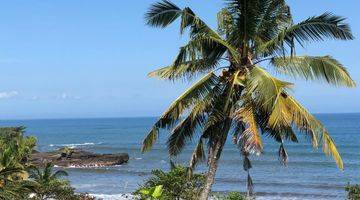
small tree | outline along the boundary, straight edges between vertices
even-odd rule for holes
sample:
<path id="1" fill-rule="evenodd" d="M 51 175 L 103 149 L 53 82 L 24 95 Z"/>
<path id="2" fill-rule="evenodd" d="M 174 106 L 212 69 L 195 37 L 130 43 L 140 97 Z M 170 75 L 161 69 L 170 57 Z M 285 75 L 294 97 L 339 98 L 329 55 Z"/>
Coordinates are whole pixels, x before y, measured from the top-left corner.
<path id="1" fill-rule="evenodd" d="M 53 173 L 53 163 L 47 163 L 44 169 L 40 171 L 40 169 L 35 167 L 31 167 L 29 171 L 30 173 L 30 179 L 35 182 L 34 193 L 35 195 L 31 199 L 38 200 L 42 200 L 53 199 L 60 200 L 75 199 L 74 188 L 71 187 L 68 181 L 60 179 L 61 177 L 69 175 L 65 171 L 61 170 L 56 171 Z"/>

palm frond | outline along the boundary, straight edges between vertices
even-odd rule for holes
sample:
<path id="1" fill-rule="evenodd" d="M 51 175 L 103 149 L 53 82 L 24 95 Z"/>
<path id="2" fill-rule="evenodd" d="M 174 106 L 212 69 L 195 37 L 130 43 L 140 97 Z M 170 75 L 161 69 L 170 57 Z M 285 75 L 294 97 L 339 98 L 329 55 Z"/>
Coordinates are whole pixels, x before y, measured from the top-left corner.
<path id="1" fill-rule="evenodd" d="M 307 135 L 309 135 L 312 142 L 314 148 L 317 148 L 318 144 L 318 139 L 320 138 L 321 134 L 318 132 L 322 130 L 322 124 L 317 120 L 303 107 L 292 97 L 288 93 L 283 92 L 274 106 L 273 112 L 271 114 L 268 121 L 270 127 L 276 130 L 282 130 L 286 127 L 292 127 L 294 124 L 298 129 L 299 131 L 303 132 Z"/>
<path id="2" fill-rule="evenodd" d="M 203 33 L 192 39 L 185 45 L 181 48 L 172 65 L 159 69 L 149 73 L 149 76 L 154 77 L 158 77 L 162 79 L 175 80 L 181 78 L 185 78 L 190 79 L 194 77 L 199 74 L 207 73 L 217 67 L 222 56 L 227 51 L 231 54 L 234 61 L 239 62 L 239 60 L 236 49 L 229 44 L 219 36 L 215 34 L 211 33 Z"/>
<path id="3" fill-rule="evenodd" d="M 212 89 L 218 82 L 218 78 L 215 74 L 211 72 L 205 76 L 197 82 L 187 90 L 171 104 L 169 108 L 165 111 L 158 121 L 155 124 L 152 129 L 146 137 L 143 142 L 142 148 L 142 152 L 144 152 L 151 149 L 151 146 L 155 143 L 158 136 L 158 132 L 160 128 L 168 128 L 172 126 L 176 123 L 183 112 L 188 109 L 195 104 L 203 99 Z"/>
<path id="4" fill-rule="evenodd" d="M 344 66 L 332 57 L 328 56 L 295 56 L 291 57 L 274 57 L 271 62 L 277 71 L 278 72 L 284 74 L 289 75 L 295 78 L 299 77 L 303 78 L 307 80 L 322 80 L 332 85 L 338 86 L 355 87 L 356 85 L 355 81 L 351 78 L 348 72 Z"/>
<path id="5" fill-rule="evenodd" d="M 328 132 L 325 130 L 324 129 L 322 137 L 323 143 L 323 149 L 326 155 L 331 156 L 333 157 L 337 164 L 337 165 L 340 169 L 344 169 L 344 165 L 341 157 L 339 153 L 333 140 L 330 136 Z"/>
<path id="6" fill-rule="evenodd" d="M 153 126 L 150 132 L 147 134 L 142 143 L 141 149 L 141 153 L 142 151 L 143 153 L 148 151 L 152 149 L 152 147 L 156 142 L 158 138 L 159 130 L 160 129 L 155 126 Z"/>
<path id="7" fill-rule="evenodd" d="M 218 124 L 223 122 L 226 118 L 228 118 L 230 112 L 233 108 L 236 103 L 240 99 L 240 95 L 242 90 L 243 79 L 242 81 L 243 76 L 241 75 L 240 70 L 235 71 L 230 77 L 222 76 L 220 76 L 223 81 L 223 86 L 220 90 L 221 95 L 219 95 L 213 98 L 213 103 L 214 105 L 204 127 L 205 132 L 207 132 L 207 130 L 211 129 Z"/>
<path id="8" fill-rule="evenodd" d="M 9 176 L 15 174 L 23 173 L 24 171 L 25 170 L 21 167 L 6 167 L 0 170 L 0 176 L 4 177 Z"/>
<path id="9" fill-rule="evenodd" d="M 259 154 L 263 151 L 263 146 L 261 136 L 259 132 L 259 128 L 255 118 L 254 110 L 252 105 L 248 103 L 247 105 L 243 106 L 234 113 L 233 116 L 236 121 L 245 123 L 245 129 L 242 133 L 238 133 L 240 138 L 239 140 L 241 144 L 243 150 L 252 154 L 257 153 L 255 154 Z"/>
<path id="10" fill-rule="evenodd" d="M 200 109 L 194 108 L 190 114 L 189 116 L 188 116 L 179 123 L 173 130 L 167 141 L 167 145 L 170 156 L 175 156 L 179 154 L 184 147 L 186 143 L 186 142 L 192 138 L 194 133 L 199 126 L 203 123 L 205 119 L 204 112 L 203 108 Z M 198 106 L 204 107 L 206 107 L 202 105 Z M 199 104 L 203 104 L 200 101 Z"/>
<path id="11" fill-rule="evenodd" d="M 281 164 L 286 165 L 287 165 L 288 159 L 288 154 L 283 143 L 282 142 L 279 148 L 278 154 Z"/>
<path id="12" fill-rule="evenodd" d="M 327 38 L 343 40 L 350 40 L 355 39 L 351 32 L 351 30 L 348 24 L 344 22 L 345 18 L 338 16 L 334 15 L 331 13 L 324 13 L 323 15 L 311 17 L 303 21 L 288 28 L 287 34 L 292 35 L 298 42 L 313 41 L 321 41 Z"/>
<path id="13" fill-rule="evenodd" d="M 194 169 L 198 163 L 204 161 L 206 158 L 204 144 L 204 140 L 201 136 L 191 156 L 189 164 L 189 174 L 190 178 Z"/>
<path id="14" fill-rule="evenodd" d="M 282 81 L 272 76 L 264 69 L 256 66 L 249 73 L 246 77 L 246 89 L 249 94 L 254 97 L 257 105 L 263 107 L 267 111 L 271 111 L 275 103 L 282 92 L 292 87 L 292 83 Z"/>
<path id="15" fill-rule="evenodd" d="M 57 170 L 56 172 L 52 174 L 52 178 L 59 178 L 64 176 L 68 176 L 68 173 L 66 171 L 62 170 Z"/>
<path id="16" fill-rule="evenodd" d="M 255 42 L 260 39 L 263 42 L 270 40 L 278 34 L 281 28 L 289 26 L 292 22 L 292 18 L 289 7 L 284 0 L 259 0 L 257 23 L 256 24 L 256 34 L 254 37 Z"/>
<path id="17" fill-rule="evenodd" d="M 177 19 L 182 14 L 182 10 L 174 4 L 172 2 L 165 0 L 163 0 L 163 1 L 152 4 L 148 11 L 145 15 L 146 23 L 151 26 L 158 27 L 162 27 L 162 28 L 166 27 Z"/>
<path id="18" fill-rule="evenodd" d="M 322 140 L 323 148 L 325 153 L 332 156 L 340 169 L 343 169 L 343 163 L 341 158 L 333 141 L 324 126 L 292 97 L 286 93 L 282 93 L 275 106 L 273 111 L 270 116 L 269 121 L 269 126 L 275 128 L 285 126 L 297 126 L 298 130 L 304 133 L 309 136 L 312 142 L 314 148 L 318 148 L 318 140 Z"/>
<path id="19" fill-rule="evenodd" d="M 195 60 L 186 61 L 176 65 L 174 64 L 170 66 L 164 67 L 151 72 L 147 75 L 150 77 L 156 77 L 161 79 L 170 80 L 176 80 L 182 78 L 190 79 L 194 77 L 198 74 L 208 73 L 211 70 L 218 66 L 218 60 L 215 60 L 214 62 L 203 59 L 193 59 Z"/>
<path id="20" fill-rule="evenodd" d="M 272 37 L 272 39 L 264 41 L 257 42 L 256 51 L 256 55 L 267 56 L 275 54 L 281 55 L 285 55 L 289 51 L 286 49 L 290 49 L 291 55 L 295 55 L 295 40 L 301 45 L 305 45 L 302 43 L 309 41 L 321 41 L 327 38 L 345 40 L 351 40 L 355 38 L 352 33 L 348 24 L 344 22 L 344 18 L 334 15 L 330 13 L 325 13 L 319 16 L 311 17 L 297 24 L 292 24 L 288 26 L 283 27 L 278 31 L 277 35 Z"/>

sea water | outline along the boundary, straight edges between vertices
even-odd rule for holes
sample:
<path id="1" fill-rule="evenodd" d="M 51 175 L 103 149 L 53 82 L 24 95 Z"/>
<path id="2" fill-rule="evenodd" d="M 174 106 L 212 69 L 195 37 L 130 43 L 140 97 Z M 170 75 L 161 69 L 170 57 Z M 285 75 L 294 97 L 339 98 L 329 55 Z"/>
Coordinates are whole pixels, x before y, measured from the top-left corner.
<path id="1" fill-rule="evenodd" d="M 144 154 L 140 152 L 141 141 L 157 118 L 105 118 L 103 119 L 55 119 L 33 120 L 12 120 L 0 121 L 0 126 L 27 126 L 26 134 L 38 137 L 38 151 L 49 151 L 65 146 L 82 149 L 99 153 L 118 153 L 127 152 L 130 157 L 129 163 L 119 166 L 92 168 L 70 168 L 66 169 L 69 173 L 69 179 L 78 192 L 85 192 L 109 199 L 115 199 L 122 194 L 128 194 L 134 191 L 150 174 L 152 169 L 160 168 L 165 170 L 169 170 L 169 158 L 166 148 L 166 138 L 169 134 L 166 130 L 161 133 L 159 141 L 149 153 Z M 251 173 L 254 184 L 254 189 L 259 199 L 345 199 L 345 193 L 344 188 L 348 182 L 353 183 L 360 183 L 360 114 L 320 114 L 316 115 L 328 129 L 335 141 L 342 156 L 345 167 L 344 171 L 339 170 L 333 160 L 322 153 L 321 147 L 317 150 L 312 149 L 310 141 L 299 133 L 298 138 L 302 138 L 298 144 L 287 143 L 286 148 L 289 155 L 289 161 L 287 166 L 281 166 L 277 154 L 279 144 L 264 136 L 264 154 L 251 157 L 253 166 Z M 242 159 L 238 149 L 228 140 L 222 155 L 213 190 L 221 192 L 234 191 L 246 191 L 246 174 L 242 168 Z M 176 160 L 181 164 L 187 164 L 193 147 L 191 143 Z M 204 171 L 207 167 L 201 164 L 197 171 Z"/>

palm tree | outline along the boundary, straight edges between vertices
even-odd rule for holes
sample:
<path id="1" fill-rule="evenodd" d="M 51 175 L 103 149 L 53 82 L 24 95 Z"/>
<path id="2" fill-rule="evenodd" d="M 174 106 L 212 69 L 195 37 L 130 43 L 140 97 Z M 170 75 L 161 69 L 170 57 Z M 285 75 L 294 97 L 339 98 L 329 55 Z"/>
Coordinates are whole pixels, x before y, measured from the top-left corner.
<path id="1" fill-rule="evenodd" d="M 11 148 L 6 148 L 0 155 L 0 199 L 3 200 L 21 199 L 32 190 L 31 184 L 28 180 L 23 180 L 27 178 L 27 174 L 22 165 L 18 163 L 16 158 L 14 157 L 13 152 Z"/>
<path id="2" fill-rule="evenodd" d="M 68 172 L 61 170 L 55 171 L 53 174 L 53 169 L 54 165 L 51 163 L 47 163 L 44 169 L 42 170 L 36 167 L 31 167 L 29 171 L 30 171 L 30 179 L 34 181 L 35 183 L 34 191 L 36 195 L 36 199 L 42 200 L 49 199 L 57 199 L 60 195 L 58 194 L 66 193 L 63 191 L 67 191 L 68 186 L 68 182 L 63 180 L 59 179 L 64 176 L 68 176 Z"/>
<path id="3" fill-rule="evenodd" d="M 177 156 L 188 142 L 195 138 L 195 132 L 201 131 L 195 150 L 190 159 L 190 169 L 194 168 L 198 162 L 205 159 L 205 142 L 208 149 L 207 158 L 208 170 L 205 185 L 199 199 L 204 200 L 208 198 L 214 179 L 223 147 L 229 134 L 233 134 L 233 140 L 241 149 L 244 159 L 244 169 L 248 171 L 251 167 L 249 155 L 254 154 L 261 154 L 263 150 L 262 136 L 273 138 L 279 145 L 279 155 L 284 164 L 287 160 L 287 154 L 284 141 L 298 142 L 297 137 L 301 134 L 310 139 L 314 149 L 321 145 L 325 153 L 332 156 L 340 169 L 343 169 L 343 163 L 333 140 L 324 126 L 299 103 L 295 100 L 290 91 L 294 84 L 276 78 L 268 72 L 269 69 L 291 77 L 324 82 L 336 86 L 355 87 L 355 83 L 343 65 L 331 56 L 320 56 L 296 55 L 296 47 L 303 47 L 305 43 L 322 41 L 326 39 L 347 40 L 354 39 L 349 26 L 345 23 L 343 18 L 330 13 L 326 13 L 311 17 L 298 23 L 294 23 L 289 7 L 284 0 L 226 0 L 225 6 L 218 12 L 218 25 L 217 30 L 213 30 L 188 7 L 182 9 L 169 1 L 165 0 L 152 5 L 146 15 L 147 24 L 154 27 L 164 28 L 173 23 L 176 19 L 180 19 L 180 34 L 189 33 L 189 40 L 180 50 L 172 64 L 152 72 L 148 76 L 172 81 L 180 79 L 189 80 L 201 76 L 199 80 L 172 103 L 154 125 L 143 141 L 142 152 L 148 151 L 157 140 L 160 129 L 173 129 L 167 141 L 168 150 L 171 157 Z M 260 67 L 265 63 L 267 68 Z"/>
<path id="4" fill-rule="evenodd" d="M 24 136 L 25 129 L 26 128 L 21 126 L 19 127 L 4 127 L 0 128 L 0 149 L 3 150 L 6 148 L 11 148 L 12 150 L 12 156 L 19 164 L 26 165 L 27 161 L 29 160 L 30 156 L 36 145 L 36 138 L 32 136 Z"/>

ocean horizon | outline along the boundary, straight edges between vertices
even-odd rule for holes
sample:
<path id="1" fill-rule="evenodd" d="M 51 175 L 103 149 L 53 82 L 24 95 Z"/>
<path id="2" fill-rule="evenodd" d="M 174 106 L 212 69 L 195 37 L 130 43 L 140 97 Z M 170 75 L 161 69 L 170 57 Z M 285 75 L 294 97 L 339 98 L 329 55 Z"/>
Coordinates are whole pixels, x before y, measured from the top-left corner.
<path id="1" fill-rule="evenodd" d="M 116 199 L 122 194 L 128 194 L 132 192 L 148 177 L 153 169 L 169 169 L 170 165 L 165 141 L 168 134 L 165 130 L 161 132 L 159 141 L 150 153 L 142 154 L 140 150 L 141 142 L 155 121 L 157 117 L 123 117 L 115 118 L 110 118 L 23 119 L 0 120 L 0 126 L 26 126 L 26 135 L 35 135 L 38 139 L 37 151 L 49 151 L 66 146 L 74 148 L 79 148 L 98 153 L 128 153 L 130 157 L 129 163 L 123 165 L 110 167 L 78 168 L 67 168 L 69 179 L 78 192 L 86 192 L 107 199 Z M 278 144 L 264 137 L 264 154 L 251 157 L 253 166 L 251 173 L 254 183 L 254 190 L 259 199 L 345 199 L 345 187 L 347 183 L 358 183 L 360 179 L 360 154 L 359 150 L 360 144 L 360 113 L 339 113 L 333 114 L 323 113 L 315 115 L 328 129 L 336 144 L 343 158 L 345 167 L 344 171 L 339 170 L 333 160 L 322 153 L 321 147 L 316 150 L 312 149 L 311 144 L 306 138 L 298 136 L 300 140 L 298 144 L 290 143 L 285 144 L 289 157 L 289 162 L 287 166 L 281 166 L 277 156 Z M 219 192 L 238 191 L 244 192 L 246 188 L 246 174 L 242 168 L 242 160 L 239 150 L 228 140 L 223 152 L 213 191 Z M 176 160 L 177 163 L 186 165 L 193 146 L 191 142 Z M 197 172 L 203 172 L 207 167 L 203 164 L 198 167 Z"/>
<path id="2" fill-rule="evenodd" d="M 161 116 L 94 116 L 88 117 L 82 116 L 79 116 L 75 117 L 16 117 L 4 118 L 0 118 L 0 121 L 20 121 L 27 120 L 25 121 L 36 120 L 68 120 L 89 119 L 121 119 L 144 118 L 149 118 L 156 119 L 160 117 Z M 316 116 L 321 115 L 360 115 L 360 112 L 321 112 L 319 113 L 311 113 L 311 114 Z"/>

